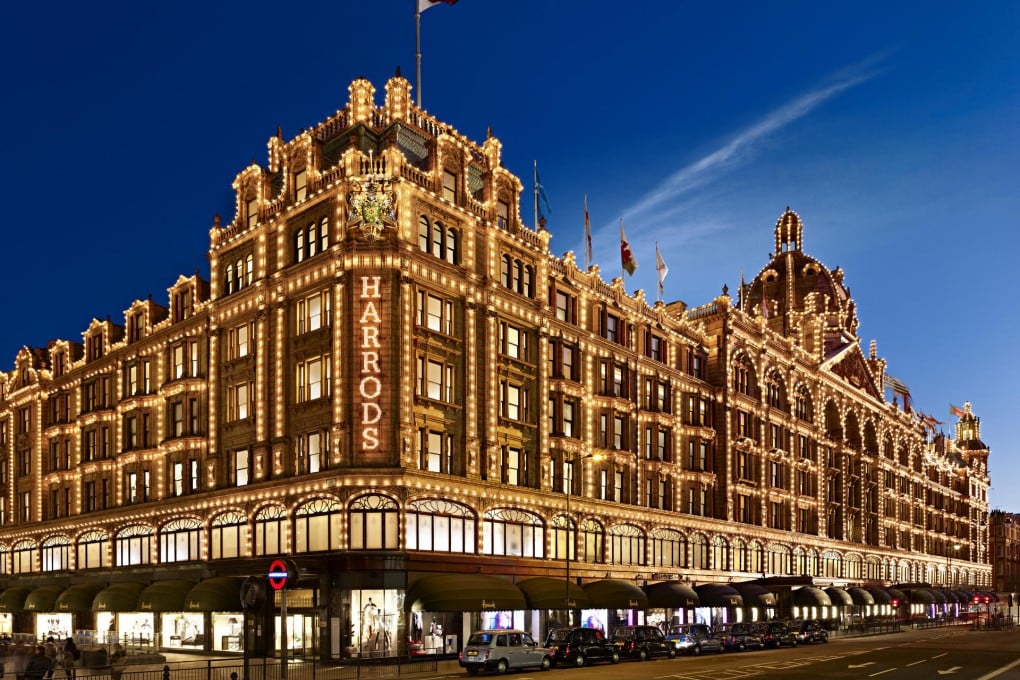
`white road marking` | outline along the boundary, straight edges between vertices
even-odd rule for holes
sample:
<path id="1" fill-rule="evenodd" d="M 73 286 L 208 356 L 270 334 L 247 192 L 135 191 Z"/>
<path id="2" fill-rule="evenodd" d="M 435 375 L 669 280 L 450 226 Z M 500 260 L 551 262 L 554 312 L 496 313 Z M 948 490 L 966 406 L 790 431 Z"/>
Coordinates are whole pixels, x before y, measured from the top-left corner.
<path id="1" fill-rule="evenodd" d="M 871 674 L 867 677 L 874 677 L 889 672 L 896 670 L 898 670 L 894 667 L 875 673 Z"/>

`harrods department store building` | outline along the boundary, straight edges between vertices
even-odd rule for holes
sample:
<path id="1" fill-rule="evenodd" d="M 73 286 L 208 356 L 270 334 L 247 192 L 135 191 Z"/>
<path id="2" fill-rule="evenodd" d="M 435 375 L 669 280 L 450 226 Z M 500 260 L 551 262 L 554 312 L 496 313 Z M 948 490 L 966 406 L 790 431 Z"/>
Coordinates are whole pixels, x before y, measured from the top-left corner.
<path id="1" fill-rule="evenodd" d="M 0 381 L 0 632 L 151 638 L 161 648 L 265 651 L 279 647 L 279 593 L 242 614 L 242 577 L 265 576 L 273 558 L 289 555 L 301 570 L 297 589 L 288 591 L 287 645 L 296 654 L 322 658 L 456 651 L 474 627 L 514 624 L 541 636 L 550 625 L 579 621 L 611 628 L 620 623 L 783 617 L 839 618 L 853 605 L 876 615 L 932 616 L 959 594 L 990 589 L 987 448 L 968 404 L 951 437 L 936 436 L 910 407 L 905 386 L 886 375 L 886 360 L 858 337 L 857 310 L 839 269 L 830 270 L 802 250 L 805 227 L 794 211 L 784 211 L 774 229 L 775 254 L 748 285 L 698 307 L 654 301 L 549 250 L 550 232 L 521 221 L 522 181 L 501 166 L 501 143 L 491 135 L 479 145 L 413 105 L 408 82 L 398 75 L 387 83 L 382 107 L 370 82 L 355 80 L 344 109 L 287 141 L 281 133 L 268 141 L 268 163 L 246 167 L 235 179 L 236 214 L 210 229 L 210 278 L 180 276 L 164 300 L 137 300 L 117 319 L 102 310 L 80 337 L 22 349 Z M 838 593 L 873 590 L 874 603 L 844 603 Z"/>

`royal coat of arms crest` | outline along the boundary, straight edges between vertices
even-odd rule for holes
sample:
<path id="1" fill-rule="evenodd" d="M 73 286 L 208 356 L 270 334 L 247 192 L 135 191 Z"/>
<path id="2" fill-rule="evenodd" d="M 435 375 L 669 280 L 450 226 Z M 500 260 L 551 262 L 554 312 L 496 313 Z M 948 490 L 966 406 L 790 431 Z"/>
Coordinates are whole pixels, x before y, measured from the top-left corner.
<path id="1" fill-rule="evenodd" d="M 349 207 L 347 222 L 351 227 L 359 229 L 361 237 L 366 240 L 375 240 L 380 238 L 386 226 L 394 226 L 396 221 L 395 208 L 396 199 L 391 179 L 370 176 L 363 179 L 351 179 L 351 188 L 347 196 Z"/>

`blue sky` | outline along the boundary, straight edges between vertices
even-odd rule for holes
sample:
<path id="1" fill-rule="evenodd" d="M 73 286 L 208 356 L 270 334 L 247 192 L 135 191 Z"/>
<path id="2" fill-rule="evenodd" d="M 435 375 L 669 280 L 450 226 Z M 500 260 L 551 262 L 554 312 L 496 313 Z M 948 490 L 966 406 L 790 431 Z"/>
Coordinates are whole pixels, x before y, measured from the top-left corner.
<path id="1" fill-rule="evenodd" d="M 620 274 L 617 224 L 621 216 L 640 268 L 625 286 L 655 295 L 654 242 L 670 267 L 665 296 L 699 306 L 762 269 L 773 246 L 773 225 L 787 205 L 805 221 L 804 250 L 830 267 L 841 266 L 858 306 L 861 338 L 876 341 L 890 373 L 911 387 L 916 407 L 948 421 L 948 405 L 971 401 L 992 451 L 992 506 L 1020 513 L 1020 461 L 1011 442 L 1019 441 L 1016 284 L 1012 276 L 1020 214 L 1020 3 L 608 2 L 462 0 L 422 14 L 423 107 L 479 142 L 490 125 L 503 144 L 505 165 L 530 187 L 532 162 L 537 159 L 551 206 L 552 251 L 583 253 L 583 196 L 587 193 L 594 233 L 594 255 L 607 279 Z M 413 0 L 350 0 L 289 6 L 261 1 L 202 3 L 17 3 L 5 8 L 0 28 L 0 55 L 6 65 L 0 125 L 7 136 L 0 180 L 6 235 L 0 282 L 8 317 L 0 329 L 0 365 L 9 370 L 21 345 L 43 346 L 53 337 L 78 339 L 93 317 L 120 320 L 134 298 L 160 299 L 179 274 L 207 273 L 208 230 L 214 214 L 233 215 L 232 178 L 251 161 L 266 162 L 266 142 L 280 124 L 287 139 L 346 105 L 349 81 L 364 75 L 381 90 L 398 65 L 415 82 Z"/>

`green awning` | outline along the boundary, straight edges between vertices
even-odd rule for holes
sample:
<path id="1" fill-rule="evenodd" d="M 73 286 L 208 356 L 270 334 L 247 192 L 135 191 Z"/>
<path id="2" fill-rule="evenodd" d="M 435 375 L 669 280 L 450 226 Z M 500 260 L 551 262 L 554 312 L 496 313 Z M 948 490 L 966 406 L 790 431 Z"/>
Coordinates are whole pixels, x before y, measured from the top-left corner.
<path id="1" fill-rule="evenodd" d="M 824 590 L 829 596 L 829 597 L 833 606 L 853 606 L 854 603 L 852 598 L 846 590 L 838 587 L 829 587 Z"/>
<path id="2" fill-rule="evenodd" d="M 944 604 L 949 601 L 944 593 L 937 589 L 929 589 L 929 591 L 933 597 L 936 604 Z"/>
<path id="3" fill-rule="evenodd" d="M 822 589 L 812 586 L 805 586 L 792 591 L 792 598 L 795 605 L 803 607 L 818 606 L 831 606 L 832 603 L 830 598 Z"/>
<path id="4" fill-rule="evenodd" d="M 936 600 L 930 590 L 923 588 L 916 588 L 909 591 L 911 602 L 923 604 L 927 605 L 931 604 L 935 604 Z"/>
<path id="5" fill-rule="evenodd" d="M 665 608 L 680 609 L 697 607 L 699 603 L 699 596 L 689 584 L 672 581 L 665 581 L 646 586 L 643 590 L 648 598 L 649 608 Z"/>
<path id="6" fill-rule="evenodd" d="M 93 611 L 100 612 L 104 611 L 113 612 L 127 612 L 138 611 L 138 599 L 140 594 L 145 588 L 144 584 L 136 582 L 123 582 L 112 584 L 95 595 L 92 605 Z"/>
<path id="7" fill-rule="evenodd" d="M 23 611 L 25 601 L 32 588 L 24 586 L 18 586 L 5 589 L 0 596 L 0 611 L 7 612 L 18 612 Z"/>
<path id="8" fill-rule="evenodd" d="M 517 586 L 523 594 L 529 609 L 537 610 L 542 609 L 583 609 L 588 607 L 589 599 L 584 589 L 572 581 L 548 577 L 533 577 L 518 582 Z"/>
<path id="9" fill-rule="evenodd" d="M 897 602 L 897 605 L 906 603 L 907 599 L 905 595 L 901 590 L 890 587 L 887 587 L 886 590 L 889 594 L 891 598 Z"/>
<path id="10" fill-rule="evenodd" d="M 590 607 L 595 608 L 630 609 L 648 609 L 648 599 L 644 592 L 632 582 L 620 579 L 605 579 L 586 584 L 582 586 L 588 595 Z"/>
<path id="11" fill-rule="evenodd" d="M 866 589 L 872 596 L 875 603 L 880 605 L 889 604 L 892 602 L 892 598 L 888 591 L 883 588 L 875 586 L 876 587 L 867 587 Z"/>
<path id="12" fill-rule="evenodd" d="M 62 591 L 55 602 L 55 611 L 64 611 L 91 612 L 93 602 L 97 594 L 101 590 L 101 586 L 88 584 L 77 584 L 69 587 Z"/>
<path id="13" fill-rule="evenodd" d="M 743 582 L 745 583 L 734 583 L 733 586 L 741 595 L 745 606 L 768 607 L 773 608 L 777 606 L 777 599 L 775 594 L 759 584 Z"/>
<path id="14" fill-rule="evenodd" d="M 241 612 L 241 589 L 244 579 L 232 577 L 214 577 L 200 582 L 189 591 L 185 599 L 183 611 L 226 612 Z"/>
<path id="15" fill-rule="evenodd" d="M 872 605 L 875 604 L 875 600 L 871 593 L 864 589 L 859 587 L 851 587 L 846 590 L 855 605 L 862 606 Z"/>
<path id="16" fill-rule="evenodd" d="M 137 611 L 165 612 L 183 612 L 185 608 L 185 600 L 188 594 L 195 585 L 193 582 L 182 580 L 167 580 L 155 582 L 146 587 L 139 595 L 137 601 Z"/>
<path id="17" fill-rule="evenodd" d="M 704 584 L 694 587 L 697 593 L 702 607 L 743 607 L 743 596 L 734 588 L 725 584 Z"/>
<path id="18" fill-rule="evenodd" d="M 452 612 L 469 612 L 491 610 L 526 610 L 528 606 L 524 595 L 520 589 L 509 580 L 498 576 L 478 574 L 435 574 L 422 577 L 409 586 L 405 599 L 405 611 Z"/>
<path id="19" fill-rule="evenodd" d="M 24 600 L 24 610 L 29 611 L 51 612 L 56 611 L 55 606 L 57 598 L 65 590 L 64 586 L 54 585 L 47 585 L 38 587 L 32 590 Z"/>

